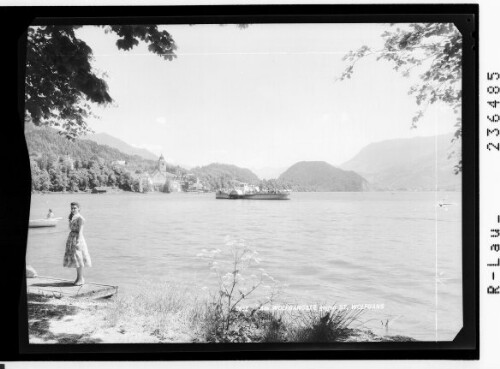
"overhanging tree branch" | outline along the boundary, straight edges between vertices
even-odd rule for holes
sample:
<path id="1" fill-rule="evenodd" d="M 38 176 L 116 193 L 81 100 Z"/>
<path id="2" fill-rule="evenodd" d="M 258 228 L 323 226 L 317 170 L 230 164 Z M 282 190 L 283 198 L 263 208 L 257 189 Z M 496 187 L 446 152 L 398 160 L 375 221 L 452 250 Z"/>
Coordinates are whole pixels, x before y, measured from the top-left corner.
<path id="1" fill-rule="evenodd" d="M 350 79 L 354 71 L 354 66 L 361 60 L 371 55 L 377 55 L 376 60 L 385 60 L 391 63 L 395 71 L 400 72 L 402 76 L 409 77 L 413 69 L 417 66 L 426 67 L 425 71 L 419 75 L 419 81 L 410 87 L 409 94 L 414 96 L 416 104 L 428 106 L 440 102 L 449 106 L 457 116 L 456 129 L 453 142 L 462 137 L 460 111 L 462 95 L 462 37 L 460 33 L 452 23 L 412 23 L 405 29 L 397 28 L 392 31 L 386 31 L 380 36 L 385 40 L 383 49 L 374 52 L 367 46 L 363 46 L 355 51 L 351 51 L 344 56 L 343 60 L 349 63 L 338 79 L 342 81 L 346 79 Z M 411 127 L 415 128 L 426 110 L 418 109 L 412 118 Z M 454 168 L 456 173 L 461 172 L 461 159 Z"/>
<path id="2" fill-rule="evenodd" d="M 91 104 L 106 105 L 113 101 L 106 81 L 96 73 L 92 66 L 93 55 L 92 50 L 86 43 L 75 35 L 75 30 L 82 26 L 37 26 L 28 28 L 27 39 L 27 45 L 25 103 L 26 119 L 31 121 L 38 126 L 46 125 L 60 127 L 68 138 L 74 138 L 91 131 L 87 124 L 87 118 L 92 116 Z M 149 51 L 168 61 L 175 59 L 176 44 L 170 34 L 166 30 L 160 31 L 157 25 L 114 25 L 105 27 L 106 32 L 115 34 L 119 37 L 116 43 L 117 49 L 130 50 L 141 42 L 147 43 Z"/>

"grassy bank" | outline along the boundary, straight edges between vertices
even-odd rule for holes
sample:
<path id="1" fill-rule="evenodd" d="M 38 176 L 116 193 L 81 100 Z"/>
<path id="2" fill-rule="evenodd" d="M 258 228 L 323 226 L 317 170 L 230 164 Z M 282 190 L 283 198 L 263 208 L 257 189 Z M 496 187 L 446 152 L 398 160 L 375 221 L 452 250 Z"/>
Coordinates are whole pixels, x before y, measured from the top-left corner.
<path id="1" fill-rule="evenodd" d="M 160 289 L 151 287 L 134 296 L 117 296 L 109 300 L 82 300 L 67 298 L 50 298 L 28 295 L 28 315 L 30 343 L 175 343 L 184 342 L 193 343 L 216 342 L 341 342 L 413 341 L 411 337 L 393 336 L 379 336 L 366 329 L 352 328 L 360 325 L 362 311 L 276 311 L 253 310 L 233 311 L 229 325 L 218 319 L 213 302 L 209 298 L 203 299 L 192 295 L 188 291 L 167 286 Z"/>

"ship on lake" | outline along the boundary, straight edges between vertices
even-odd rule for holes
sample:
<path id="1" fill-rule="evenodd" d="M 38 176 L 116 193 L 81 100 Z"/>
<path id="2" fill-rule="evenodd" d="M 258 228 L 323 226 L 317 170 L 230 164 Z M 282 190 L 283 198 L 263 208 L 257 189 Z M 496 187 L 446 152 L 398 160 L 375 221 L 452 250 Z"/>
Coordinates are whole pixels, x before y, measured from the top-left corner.
<path id="1" fill-rule="evenodd" d="M 242 199 L 255 200 L 289 200 L 290 192 L 289 190 L 272 190 L 268 191 L 261 191 L 253 193 L 244 194 L 242 198 Z"/>
<path id="2" fill-rule="evenodd" d="M 223 190 L 217 190 L 216 193 L 216 199 L 229 199 L 230 191 L 222 189 Z"/>
<path id="3" fill-rule="evenodd" d="M 260 200 L 288 200 L 291 192 L 290 190 L 276 190 L 278 189 L 263 190 L 256 186 L 249 185 L 245 183 L 238 183 L 231 189 L 221 189 L 216 191 L 216 199 L 237 199 Z"/>

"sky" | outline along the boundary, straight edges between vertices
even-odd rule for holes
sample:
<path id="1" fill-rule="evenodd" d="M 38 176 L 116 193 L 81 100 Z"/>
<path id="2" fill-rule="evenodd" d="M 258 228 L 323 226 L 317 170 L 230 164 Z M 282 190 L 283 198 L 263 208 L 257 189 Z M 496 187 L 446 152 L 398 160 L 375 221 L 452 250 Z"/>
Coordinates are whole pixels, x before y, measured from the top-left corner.
<path id="1" fill-rule="evenodd" d="M 106 107 L 96 107 L 95 112 L 101 118 L 88 121 L 92 129 L 112 135 L 134 146 L 145 148 L 158 155 L 162 154 L 171 163 L 189 166 L 205 165 L 213 162 L 226 163 L 254 169 L 287 167 L 299 161 L 321 160 L 337 166 L 349 160 L 368 144 L 390 139 L 432 135 L 452 132 L 456 118 L 447 105 L 430 106 L 417 129 L 410 129 L 411 120 L 417 108 L 414 98 L 408 95 L 409 87 L 418 80 L 418 74 L 405 78 L 393 70 L 390 64 L 370 57 L 357 63 L 351 80 L 336 81 L 347 65 L 341 58 L 349 51 L 367 45 L 375 49 L 382 49 L 381 33 L 391 27 L 386 24 L 253 24 L 242 30 L 234 25 L 176 25 L 160 26 L 172 35 L 177 44 L 176 59 L 167 61 L 149 52 L 143 43 L 130 51 L 120 51 L 115 47 L 116 36 L 96 27 L 83 27 L 76 32 L 94 51 L 94 68 L 105 75 L 114 104 Z"/>

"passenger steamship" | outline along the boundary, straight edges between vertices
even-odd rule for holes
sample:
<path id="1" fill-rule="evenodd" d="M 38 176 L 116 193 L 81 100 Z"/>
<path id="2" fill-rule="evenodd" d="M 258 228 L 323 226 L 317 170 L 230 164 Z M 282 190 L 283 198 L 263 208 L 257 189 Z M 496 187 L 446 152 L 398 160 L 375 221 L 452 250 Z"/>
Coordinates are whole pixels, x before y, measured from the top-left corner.
<path id="1" fill-rule="evenodd" d="M 261 190 L 256 186 L 251 186 L 244 183 L 238 183 L 231 190 L 224 189 L 216 191 L 216 199 L 237 199 L 260 200 L 288 200 L 291 192 L 288 190 Z"/>

